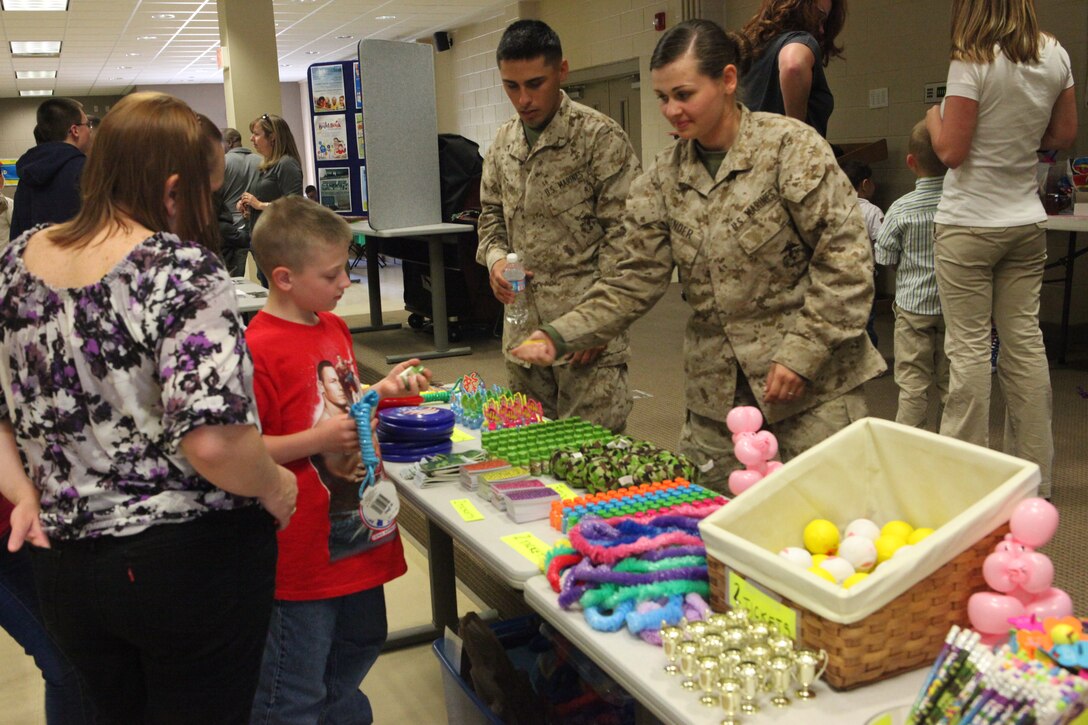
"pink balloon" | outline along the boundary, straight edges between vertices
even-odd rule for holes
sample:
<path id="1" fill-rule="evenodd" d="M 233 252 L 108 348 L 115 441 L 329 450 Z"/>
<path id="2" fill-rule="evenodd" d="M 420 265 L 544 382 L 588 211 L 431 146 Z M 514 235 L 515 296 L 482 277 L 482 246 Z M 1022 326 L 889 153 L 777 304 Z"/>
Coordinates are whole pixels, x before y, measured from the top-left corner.
<path id="1" fill-rule="evenodd" d="M 769 461 L 766 466 L 766 474 L 769 474 L 783 467 L 783 463 L 779 461 Z"/>
<path id="2" fill-rule="evenodd" d="M 1024 577 L 1019 586 L 1025 591 L 1036 594 L 1049 590 L 1053 582 L 1054 576 L 1054 568 L 1050 558 L 1038 552 L 1030 552 L 1022 555 L 1019 559 Z"/>
<path id="3" fill-rule="evenodd" d="M 1073 615 L 1073 605 L 1071 599 L 1067 593 L 1060 589 L 1053 587 L 1025 606 L 1025 612 L 1034 615 L 1041 620 L 1047 617 L 1059 618 Z"/>
<path id="4" fill-rule="evenodd" d="M 1014 597 L 988 592 L 980 592 L 972 595 L 968 603 L 968 616 L 973 628 L 981 633 L 990 634 L 1005 634 L 1010 628 L 1008 618 L 1024 615 L 1024 606 Z"/>
<path id="5" fill-rule="evenodd" d="M 1004 551 L 997 551 L 987 556 L 983 565 L 983 574 L 987 585 L 998 592 L 1007 593 L 1017 588 L 1017 584 L 1014 580 L 1014 574 L 1013 563 L 1016 559 L 1015 555 Z"/>
<path id="6" fill-rule="evenodd" d="M 1042 546 L 1052 538 L 1057 528 L 1059 521 L 1059 514 L 1057 509 L 1049 502 L 1042 498 L 1032 498 L 1021 502 L 1014 511 L 1010 520 L 1010 529 L 1015 538 L 1027 545 L 1034 547 Z"/>
<path id="7" fill-rule="evenodd" d="M 765 463 L 768 457 L 760 443 L 752 434 L 738 434 L 738 439 L 735 443 L 734 448 L 734 454 L 739 461 L 750 468 L 755 468 Z"/>
<path id="8" fill-rule="evenodd" d="M 764 453 L 765 461 L 773 458 L 778 452 L 778 445 L 776 437 L 769 431 L 760 431 L 755 434 L 758 443 Z"/>
<path id="9" fill-rule="evenodd" d="M 763 423 L 763 417 L 759 408 L 752 406 L 739 406 L 734 408 L 728 413 L 726 422 L 729 429 L 734 435 L 734 440 L 737 433 L 754 433 L 762 427 Z"/>
<path id="10" fill-rule="evenodd" d="M 738 470 L 730 474 L 728 483 L 730 491 L 735 495 L 739 495 L 759 481 L 763 476 L 758 471 L 744 470 Z"/>

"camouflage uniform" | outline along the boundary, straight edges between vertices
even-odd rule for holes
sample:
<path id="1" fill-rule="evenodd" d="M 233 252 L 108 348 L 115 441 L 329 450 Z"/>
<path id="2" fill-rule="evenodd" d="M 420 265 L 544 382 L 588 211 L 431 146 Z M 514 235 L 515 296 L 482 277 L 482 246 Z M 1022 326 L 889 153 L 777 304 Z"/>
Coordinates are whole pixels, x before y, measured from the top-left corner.
<path id="1" fill-rule="evenodd" d="M 741 115 L 737 136 L 713 180 L 696 154 L 694 142 L 681 141 L 659 154 L 652 167 L 632 185 L 626 216 L 626 253 L 613 277 L 595 286 L 579 306 L 550 325 L 562 339 L 559 352 L 591 346 L 616 334 L 653 306 L 669 286 L 673 265 L 678 267 L 692 313 L 687 325 L 684 352 L 687 417 L 679 447 L 698 461 L 721 460 L 708 480 L 720 485 L 736 464 L 724 420 L 734 404 L 758 404 L 788 458 L 866 413 L 859 385 L 883 371 L 884 363 L 864 333 L 873 294 L 872 254 L 856 197 L 825 141 L 803 123 L 775 114 L 753 113 L 738 104 Z M 772 362 L 780 363 L 807 379 L 806 391 L 796 401 L 767 405 L 762 402 L 764 384 Z"/>
<path id="2" fill-rule="evenodd" d="M 573 308 L 598 278 L 613 271 L 624 240 L 623 213 L 629 186 L 641 169 L 628 138 L 617 123 L 597 111 L 571 101 L 564 92 L 558 111 L 530 150 L 520 119 L 514 118 L 503 125 L 485 156 L 482 180 L 477 261 L 489 269 L 513 250 L 534 274 L 528 286 L 530 314 L 520 339 L 516 330 L 504 329 L 503 346 L 507 350 L 543 321 L 556 318 Z M 632 405 L 627 383 L 628 337 L 624 332 L 599 340 L 608 346 L 592 365 L 577 367 L 563 364 L 547 368 L 525 366 L 506 353 L 510 386 L 540 400 L 548 417 L 578 416 L 616 430 L 622 429 Z"/>

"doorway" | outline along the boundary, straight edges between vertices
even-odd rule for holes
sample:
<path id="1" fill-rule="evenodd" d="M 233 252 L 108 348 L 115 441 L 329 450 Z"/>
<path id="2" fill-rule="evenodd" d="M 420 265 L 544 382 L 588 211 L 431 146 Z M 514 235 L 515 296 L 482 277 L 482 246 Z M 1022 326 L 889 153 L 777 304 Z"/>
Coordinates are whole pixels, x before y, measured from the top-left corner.
<path id="1" fill-rule="evenodd" d="M 585 69 L 572 74 L 564 89 L 573 100 L 606 114 L 621 125 L 631 142 L 637 157 L 642 161 L 641 138 L 641 105 L 639 76 L 637 70 L 637 61 L 633 61 L 635 73 L 630 72 L 630 67 L 616 68 L 617 64 Z M 622 75 L 616 72 L 621 69 Z"/>

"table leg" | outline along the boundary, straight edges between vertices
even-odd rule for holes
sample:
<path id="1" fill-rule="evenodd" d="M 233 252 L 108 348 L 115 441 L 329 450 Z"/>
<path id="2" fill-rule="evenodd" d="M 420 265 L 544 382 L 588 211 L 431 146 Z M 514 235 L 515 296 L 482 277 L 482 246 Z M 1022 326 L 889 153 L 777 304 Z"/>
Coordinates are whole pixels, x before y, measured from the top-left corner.
<path id="1" fill-rule="evenodd" d="M 432 623 L 409 627 L 390 634 L 382 648 L 383 652 L 399 650 L 420 644 L 429 643 L 443 636 L 447 627 L 458 633 L 458 619 L 455 570 L 453 551 L 453 541 L 450 535 L 428 518 L 428 541 L 429 578 L 431 591 Z"/>
<path id="2" fill-rule="evenodd" d="M 384 330 L 400 329 L 402 325 L 398 323 L 388 324 L 383 324 L 381 300 L 378 254 L 379 255 L 377 239 L 370 239 L 364 235 L 369 303 L 371 325 L 349 328 L 349 332 L 354 333 Z"/>
<path id="3" fill-rule="evenodd" d="M 1073 276 L 1076 256 L 1076 231 L 1070 231 L 1066 259 L 1063 295 L 1063 301 L 1057 359 L 1058 364 L 1065 364 L 1068 339 L 1068 333 L 1072 293 L 1074 280 Z"/>
<path id="4" fill-rule="evenodd" d="M 446 302 L 444 255 L 444 241 L 442 235 L 429 235 L 428 239 L 428 252 L 431 277 L 431 298 L 434 344 L 435 350 L 417 353 L 392 355 L 386 356 L 387 364 L 393 364 L 414 358 L 423 360 L 468 355 L 472 352 L 470 347 L 450 348 L 448 337 L 448 320 Z"/>

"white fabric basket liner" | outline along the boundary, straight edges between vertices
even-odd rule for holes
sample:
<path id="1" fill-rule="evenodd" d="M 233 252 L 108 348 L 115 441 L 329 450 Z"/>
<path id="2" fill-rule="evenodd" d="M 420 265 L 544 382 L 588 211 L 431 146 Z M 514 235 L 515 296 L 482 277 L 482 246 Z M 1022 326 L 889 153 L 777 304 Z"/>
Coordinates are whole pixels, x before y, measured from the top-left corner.
<path id="1" fill-rule="evenodd" d="M 1016 504 L 1036 493 L 1041 477 L 1036 464 L 988 449 L 882 419 L 866 418 L 854 423 L 794 459 L 735 498 L 699 525 L 709 554 L 742 575 L 822 617 L 841 624 L 853 624 L 879 610 L 1010 519 Z M 777 555 L 785 546 L 802 546 L 802 532 L 809 520 L 827 518 L 842 530 L 852 520 L 866 517 L 881 525 L 896 519 L 936 531 L 922 542 L 879 566 L 868 578 L 848 590 L 821 579 Z"/>

